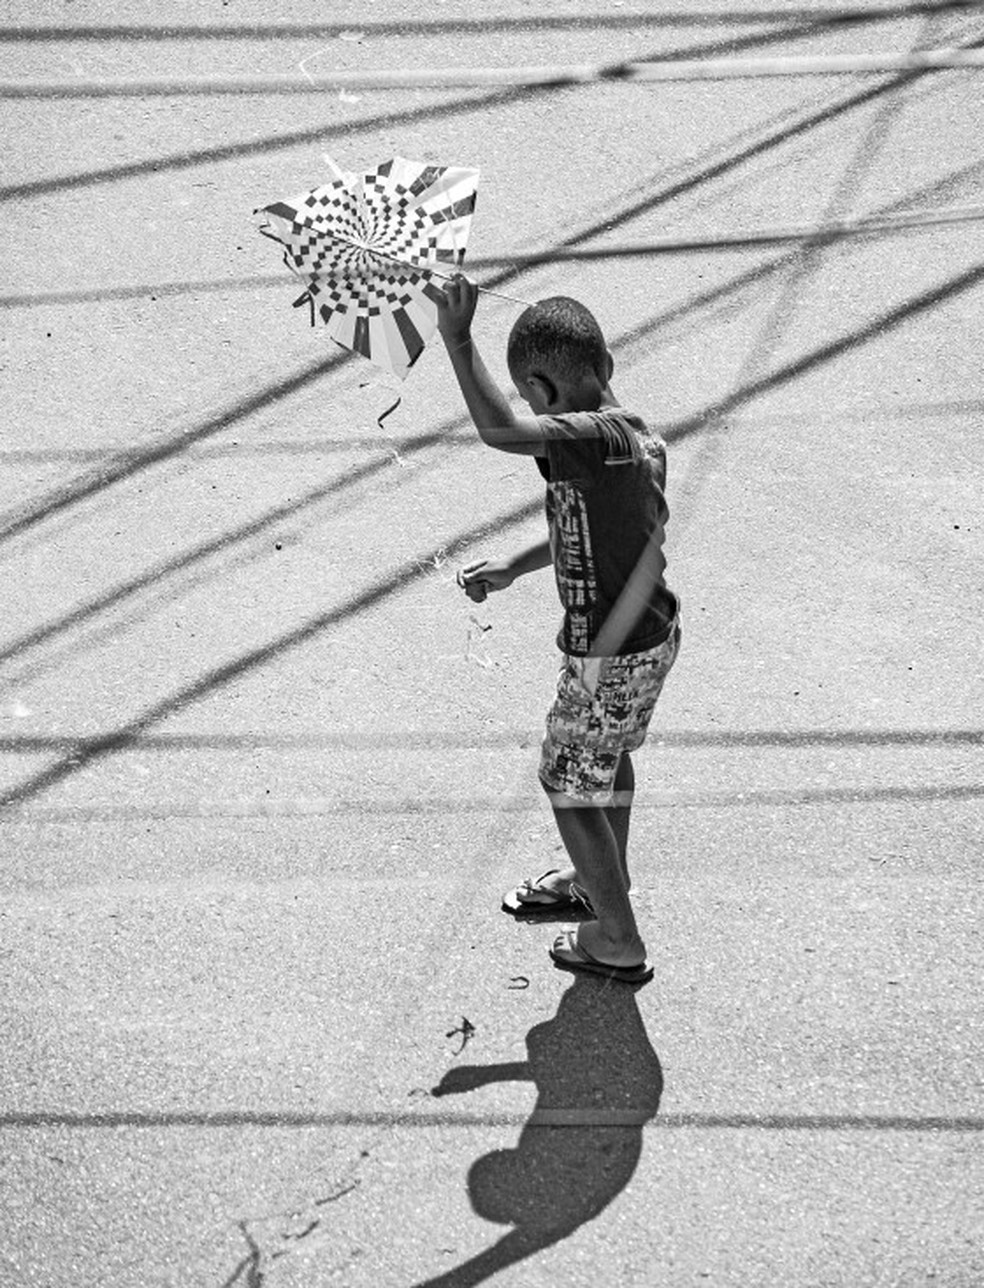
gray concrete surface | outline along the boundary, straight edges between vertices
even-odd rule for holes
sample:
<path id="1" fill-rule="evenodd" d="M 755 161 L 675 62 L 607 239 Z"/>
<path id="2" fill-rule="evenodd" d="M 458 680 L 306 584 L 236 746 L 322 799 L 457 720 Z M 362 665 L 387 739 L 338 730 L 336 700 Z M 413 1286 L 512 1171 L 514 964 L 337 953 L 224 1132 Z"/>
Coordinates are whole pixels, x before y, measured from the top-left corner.
<path id="1" fill-rule="evenodd" d="M 518 275 L 508 289 L 528 299 L 562 291 L 590 302 L 613 342 L 619 395 L 657 419 L 671 443 L 670 577 L 684 599 L 685 645 L 640 766 L 633 849 L 637 900 L 658 976 L 637 993 L 554 971 L 545 953 L 557 926 L 516 924 L 497 911 L 501 890 L 556 860 L 558 844 L 534 777 L 539 724 L 552 687 L 556 609 L 548 576 L 474 609 L 453 587 L 461 563 L 540 534 L 539 485 L 531 465 L 476 446 L 440 351 L 426 353 L 381 431 L 390 384 L 309 331 L 250 212 L 323 177 L 326 151 L 351 169 L 393 153 L 482 167 L 472 254 L 516 252 L 981 203 L 981 74 L 963 73 L 541 92 L 6 102 L 2 573 L 0 1020 L 0 1280 L 6 1288 L 280 1288 L 501 1285 L 942 1286 L 984 1283 L 981 1209 L 980 863 L 982 827 L 981 231 L 977 224 L 797 248 L 547 267 Z M 432 3 L 418 12 L 376 3 L 98 5 L 7 5 L 0 73 L 77 76 L 286 71 L 308 57 L 351 68 L 587 60 L 673 53 L 878 51 L 984 38 L 984 14 L 971 11 L 805 30 L 790 5 L 754 22 L 751 6 L 613 4 Z M 514 306 L 486 299 L 477 331 L 496 372 Z M 197 36 L 131 39 L 125 25 L 197 25 Z M 8 38 L 40 23 L 98 28 L 87 37 Z"/>

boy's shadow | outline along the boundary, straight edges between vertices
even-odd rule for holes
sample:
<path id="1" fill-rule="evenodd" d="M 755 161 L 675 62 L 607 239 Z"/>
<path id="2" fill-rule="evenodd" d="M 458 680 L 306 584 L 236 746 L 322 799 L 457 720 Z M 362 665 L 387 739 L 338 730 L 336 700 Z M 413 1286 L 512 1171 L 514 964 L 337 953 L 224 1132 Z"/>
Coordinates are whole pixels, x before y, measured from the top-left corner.
<path id="1" fill-rule="evenodd" d="M 486 1220 L 514 1227 L 493 1246 L 451 1270 L 419 1284 L 415 1288 L 468 1288 L 567 1236 L 603 1211 L 630 1181 L 640 1157 L 644 1123 L 657 1113 L 663 1084 L 660 1062 L 648 1039 L 631 987 L 589 976 L 576 976 L 552 1020 L 533 1027 L 527 1036 L 528 1062 L 485 1066 L 455 1066 L 432 1092 L 437 1096 L 461 1093 L 501 1080 L 532 1080 L 538 1089 L 538 1102 L 514 1149 L 498 1149 L 478 1159 L 469 1170 L 468 1193 L 475 1212 Z"/>

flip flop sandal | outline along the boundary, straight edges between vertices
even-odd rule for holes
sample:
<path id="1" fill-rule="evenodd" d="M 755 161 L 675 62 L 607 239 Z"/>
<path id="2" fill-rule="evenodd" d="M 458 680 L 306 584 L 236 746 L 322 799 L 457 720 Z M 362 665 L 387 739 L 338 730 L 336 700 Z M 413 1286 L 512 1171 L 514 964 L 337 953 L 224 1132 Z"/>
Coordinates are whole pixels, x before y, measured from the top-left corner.
<path id="1" fill-rule="evenodd" d="M 654 973 L 652 965 L 646 960 L 634 966 L 624 967 L 610 964 L 599 961 L 578 944 L 575 931 L 564 931 L 556 940 L 549 954 L 555 964 L 562 969 L 581 971 L 632 984 L 641 984 L 651 979 Z"/>
<path id="2" fill-rule="evenodd" d="M 577 884 L 572 882 L 568 894 L 561 894 L 544 887 L 541 883 L 560 869 L 551 869 L 535 879 L 527 879 L 519 886 L 508 892 L 502 898 L 502 909 L 513 914 L 521 913 L 554 912 L 567 909 L 583 909 L 593 916 L 593 909 L 585 892 Z M 522 897 L 531 895 L 536 897 L 532 898 Z"/>

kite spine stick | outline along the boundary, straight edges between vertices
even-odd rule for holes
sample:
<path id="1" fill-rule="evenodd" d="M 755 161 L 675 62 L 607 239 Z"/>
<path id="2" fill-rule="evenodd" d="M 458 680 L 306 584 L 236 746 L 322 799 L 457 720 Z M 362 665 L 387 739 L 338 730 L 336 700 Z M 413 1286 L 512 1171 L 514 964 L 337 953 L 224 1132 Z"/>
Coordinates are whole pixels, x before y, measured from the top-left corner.
<path id="1" fill-rule="evenodd" d="M 492 295 L 505 300 L 528 307 L 530 307 L 532 302 L 476 283 L 477 288 L 481 293 Z M 444 273 L 433 269 L 426 270 L 442 280 L 448 281 L 453 280 L 453 275 Z"/>
<path id="2" fill-rule="evenodd" d="M 368 253 L 415 272 L 426 272 L 433 276 L 445 281 L 453 280 L 453 275 L 426 264 L 416 264 L 376 248 L 366 245 L 332 231 L 326 231 L 326 235 L 332 239 Z M 476 284 L 479 291 L 527 307 L 531 305 L 530 301 L 484 286 Z"/>

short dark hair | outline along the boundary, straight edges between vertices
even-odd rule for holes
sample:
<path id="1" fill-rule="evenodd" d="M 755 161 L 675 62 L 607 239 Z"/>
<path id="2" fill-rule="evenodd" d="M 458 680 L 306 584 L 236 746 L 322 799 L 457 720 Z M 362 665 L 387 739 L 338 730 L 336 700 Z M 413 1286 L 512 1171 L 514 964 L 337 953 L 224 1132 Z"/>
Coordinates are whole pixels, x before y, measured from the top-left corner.
<path id="1" fill-rule="evenodd" d="M 593 371 L 604 384 L 607 380 L 607 346 L 601 329 L 593 314 L 583 304 L 569 297 L 558 296 L 545 299 L 527 307 L 514 324 L 507 343 L 507 360 L 511 374 L 522 377 L 538 370 L 571 383 L 578 383 L 587 371 Z"/>

